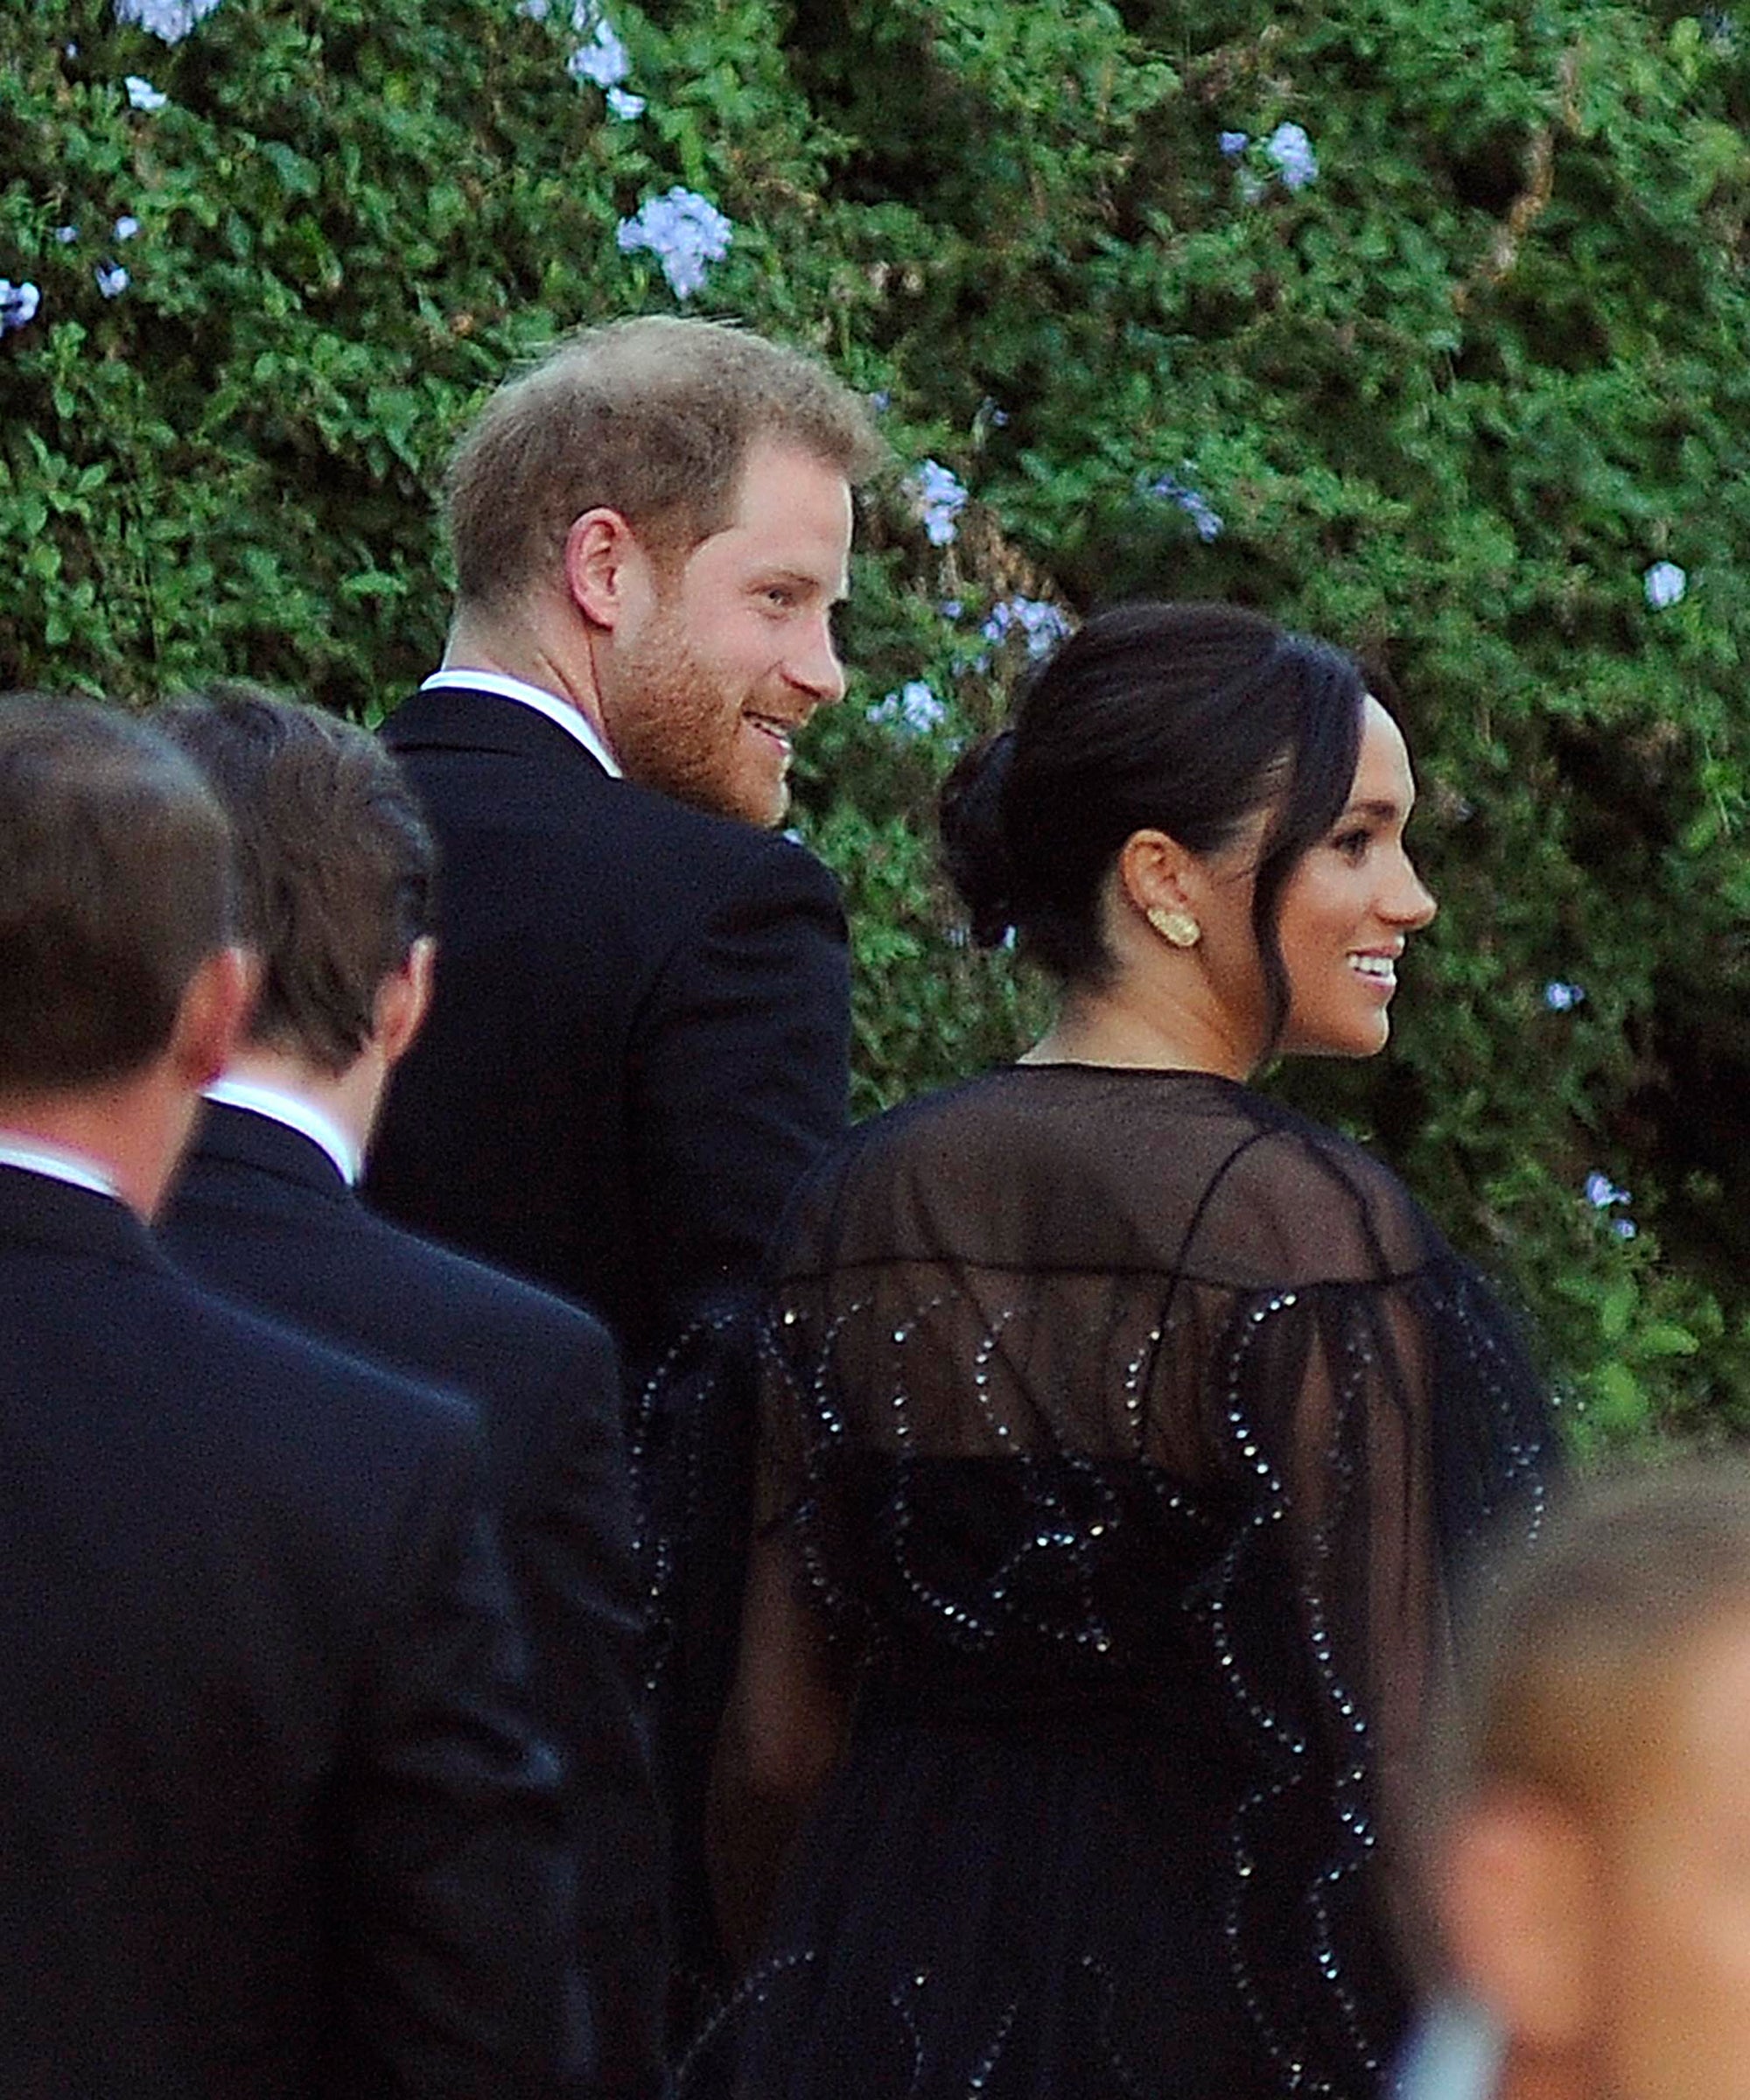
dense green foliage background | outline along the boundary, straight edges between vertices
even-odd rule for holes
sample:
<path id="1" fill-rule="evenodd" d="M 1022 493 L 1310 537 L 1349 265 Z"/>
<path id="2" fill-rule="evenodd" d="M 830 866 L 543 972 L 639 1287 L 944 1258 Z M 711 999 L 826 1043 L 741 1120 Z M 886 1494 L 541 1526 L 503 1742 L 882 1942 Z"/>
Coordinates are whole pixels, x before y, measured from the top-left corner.
<path id="1" fill-rule="evenodd" d="M 220 670 L 260 676 L 369 719 L 424 674 L 440 649 L 448 593 L 429 494 L 455 426 L 517 352 L 576 322 L 679 304 L 654 252 L 621 249 L 619 224 L 677 185 L 710 199 L 734 231 L 689 305 L 807 341 L 883 401 L 899 470 L 867 506 L 845 641 L 856 682 L 808 748 L 802 821 L 846 881 L 857 947 L 859 1105 L 865 1110 L 1008 1053 L 1040 1011 L 1040 988 L 960 943 L 934 873 L 928 805 L 958 742 L 998 718 L 1043 602 L 1074 616 L 1124 593 L 1237 597 L 1368 651 L 1400 689 L 1425 790 L 1419 848 L 1444 913 L 1413 955 L 1390 1057 L 1366 1067 L 1285 1068 L 1270 1082 L 1382 1146 L 1457 1237 L 1517 1283 L 1546 1340 L 1582 1443 L 1750 1427 L 1750 898 L 1742 643 L 1750 598 L 1749 28 L 1656 0 L 610 0 L 643 115 L 622 116 L 566 62 L 594 25 L 505 0 L 224 0 L 172 41 L 118 19 L 111 0 L 10 0 L 0 24 L 0 274 L 40 303 L 0 339 L 0 683 L 94 689 L 136 703 Z M 953 472 L 970 499 L 933 540 L 906 475 L 928 457 Z M 1657 606 L 1646 578 L 1683 570 L 1683 597 Z"/>

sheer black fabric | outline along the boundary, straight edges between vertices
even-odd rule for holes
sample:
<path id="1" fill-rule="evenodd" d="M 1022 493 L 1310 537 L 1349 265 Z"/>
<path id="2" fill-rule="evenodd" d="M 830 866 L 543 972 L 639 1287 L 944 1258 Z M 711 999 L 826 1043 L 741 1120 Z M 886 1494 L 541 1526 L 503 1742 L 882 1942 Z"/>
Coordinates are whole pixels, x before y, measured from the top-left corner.
<path id="1" fill-rule="evenodd" d="M 1404 2007 L 1387 1932 L 1391 1824 L 1404 1759 L 1446 1651 L 1451 1572 L 1484 1525 L 1536 1522 L 1553 1446 L 1540 1390 L 1499 1306 L 1387 1171 L 1348 1142 L 1215 1076 L 1050 1065 L 1010 1068 L 878 1120 L 807 1188 L 796 1209 L 765 1336 L 758 1517 L 790 1541 L 808 1599 L 860 1663 L 850 1747 L 789 1862 L 766 1957 L 692 2059 L 683 2090 L 770 2100 L 1371 2094 L 1390 2059 Z"/>

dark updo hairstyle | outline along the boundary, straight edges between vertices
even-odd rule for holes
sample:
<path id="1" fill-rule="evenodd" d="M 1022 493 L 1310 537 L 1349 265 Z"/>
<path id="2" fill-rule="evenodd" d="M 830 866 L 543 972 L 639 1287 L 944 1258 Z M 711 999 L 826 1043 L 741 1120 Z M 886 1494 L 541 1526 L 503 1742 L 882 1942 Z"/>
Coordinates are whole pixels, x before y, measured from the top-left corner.
<path id="1" fill-rule="evenodd" d="M 1251 916 L 1265 977 L 1271 1043 L 1286 1018 L 1290 989 L 1275 929 L 1283 888 L 1300 858 L 1328 830 L 1348 802 L 1358 760 L 1366 677 L 1349 655 L 1249 611 L 1222 605 L 1133 603 L 1093 618 L 1031 676 L 1019 696 L 1012 724 L 968 752 L 942 788 L 940 824 L 948 873 L 969 908 L 974 941 L 993 946 L 1014 928 L 1026 951 L 1066 984 L 1100 984 L 1113 969 L 1099 922 L 1102 886 L 1124 842 L 1139 829 L 1158 829 L 1199 856 L 1221 850 L 1261 806 L 1273 805 L 1256 871 Z"/>

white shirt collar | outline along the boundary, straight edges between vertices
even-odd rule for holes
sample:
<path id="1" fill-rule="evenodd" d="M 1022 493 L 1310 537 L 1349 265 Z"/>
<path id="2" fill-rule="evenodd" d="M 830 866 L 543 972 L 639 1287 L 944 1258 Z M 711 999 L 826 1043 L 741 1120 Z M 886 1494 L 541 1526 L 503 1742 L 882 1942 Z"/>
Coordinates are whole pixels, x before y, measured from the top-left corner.
<path id="1" fill-rule="evenodd" d="M 223 1076 L 204 1089 L 209 1102 L 260 1115 L 300 1133 L 319 1147 L 333 1164 L 349 1188 L 356 1185 L 363 1165 L 359 1149 L 332 1119 L 303 1098 L 285 1089 L 258 1082 Z"/>
<path id="2" fill-rule="evenodd" d="M 596 728 L 573 706 L 550 692 L 505 674 L 466 668 L 444 668 L 424 679 L 419 690 L 467 690 L 491 694 L 527 706 L 554 722 L 584 746 L 611 777 L 623 778 L 622 769 Z"/>
<path id="3" fill-rule="evenodd" d="M 88 1155 L 64 1148 L 32 1136 L 0 1130 L 0 1166 L 18 1167 L 121 1201 L 119 1187 L 108 1172 Z"/>

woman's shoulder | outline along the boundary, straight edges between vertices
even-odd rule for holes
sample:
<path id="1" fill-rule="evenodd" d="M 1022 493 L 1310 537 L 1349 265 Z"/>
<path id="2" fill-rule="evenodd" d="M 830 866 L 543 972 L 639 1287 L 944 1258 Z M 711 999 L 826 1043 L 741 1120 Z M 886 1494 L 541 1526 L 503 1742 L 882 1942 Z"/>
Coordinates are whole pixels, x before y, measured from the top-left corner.
<path id="1" fill-rule="evenodd" d="M 1171 1270 L 1237 1289 L 1332 1278 L 1382 1278 L 1418 1266 L 1436 1235 L 1392 1172 L 1352 1141 L 1236 1082 L 1207 1074 L 1058 1065 L 1007 1067 L 910 1102 L 861 1125 L 806 1185 L 794 1213 L 790 1246 L 803 1262 L 948 1256 L 1007 1266 Z"/>
<path id="2" fill-rule="evenodd" d="M 1446 1247 L 1437 1228 L 1393 1169 L 1353 1138 L 1283 1104 L 1254 1096 L 1257 1104 L 1246 1140 L 1236 1146 L 1209 1197 L 1191 1264 L 1247 1268 L 1290 1284 L 1391 1282 L 1414 1274 L 1446 1257 Z"/>

